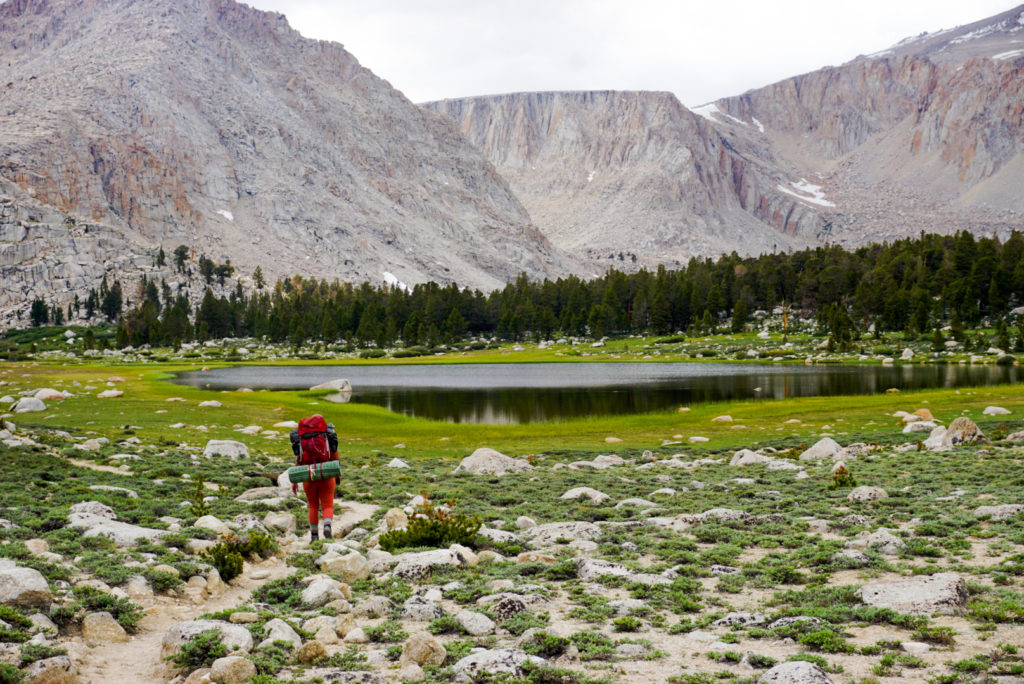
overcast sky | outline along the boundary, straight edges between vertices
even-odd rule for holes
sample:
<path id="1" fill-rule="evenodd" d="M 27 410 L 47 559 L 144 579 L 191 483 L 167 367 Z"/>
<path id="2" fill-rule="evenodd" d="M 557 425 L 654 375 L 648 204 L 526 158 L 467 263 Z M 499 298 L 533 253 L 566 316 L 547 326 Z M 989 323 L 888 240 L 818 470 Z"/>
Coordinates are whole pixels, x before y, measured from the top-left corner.
<path id="1" fill-rule="evenodd" d="M 973 22 L 1015 7 L 1011 0 L 631 0 L 243 0 L 254 7 L 282 12 L 303 36 L 341 42 L 364 65 L 415 101 L 521 91 L 613 89 L 669 90 L 686 105 L 693 106 L 885 48 L 907 36 Z"/>

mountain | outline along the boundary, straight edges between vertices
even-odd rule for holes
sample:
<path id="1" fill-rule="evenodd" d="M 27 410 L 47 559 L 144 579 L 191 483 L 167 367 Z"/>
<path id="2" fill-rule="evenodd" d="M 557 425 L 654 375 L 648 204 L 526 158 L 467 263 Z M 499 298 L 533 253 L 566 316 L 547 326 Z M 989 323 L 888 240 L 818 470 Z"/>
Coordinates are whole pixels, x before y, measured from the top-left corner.
<path id="1" fill-rule="evenodd" d="M 1024 71 L 1024 5 L 1013 10 L 970 25 L 909 38 L 887 50 L 857 58 L 838 67 L 828 67 L 713 103 L 707 109 L 716 128 L 742 153 L 757 154 L 767 162 L 815 180 L 835 205 L 830 218 L 832 240 L 852 244 L 916 233 L 922 230 L 945 232 L 962 228 L 988 234 L 1024 228 Z"/>
<path id="2" fill-rule="evenodd" d="M 221 263 L 228 259 L 246 276 L 259 264 L 268 279 L 296 274 L 352 281 L 452 282 L 493 289 L 523 272 L 535 277 L 568 273 L 571 263 L 549 245 L 506 183 L 446 118 L 420 108 L 361 65 L 341 45 L 305 39 L 289 27 L 283 15 L 259 11 L 229 0 L 8 0 L 0 5 L 0 180 L 19 187 L 36 202 L 81 221 L 105 226 L 123 241 L 170 253 L 180 243 Z M 33 259 L 9 257 L 4 274 L 36 269 L 38 288 L 8 296 L 7 303 L 42 293 L 47 280 L 59 282 L 59 268 L 42 274 Z M 28 253 L 9 239 L 16 233 L 4 235 L 5 254 Z M 45 248 L 60 263 L 58 244 Z"/>
<path id="3" fill-rule="evenodd" d="M 424 103 L 425 108 L 446 113 L 499 170 L 551 242 L 585 260 L 615 261 L 620 252 L 637 254 L 639 264 L 669 263 L 736 250 L 744 254 L 834 241 L 850 246 L 930 231 L 947 232 L 963 229 L 991 235 L 1024 228 L 1024 124 L 1024 6 L 973 24 L 908 39 L 890 49 L 687 110 L 671 94 L 646 92 L 525 93 Z"/>
<path id="4" fill-rule="evenodd" d="M 686 109 L 671 93 L 599 91 L 528 93 L 446 100 L 423 104 L 425 108 L 447 114 L 506 178 L 541 230 L 559 247 L 596 266 L 680 265 L 693 256 L 715 255 L 736 250 L 748 254 L 804 245 L 824 227 L 817 214 L 795 198 L 777 189 L 783 177 L 752 155 L 739 155 L 710 122 Z"/>

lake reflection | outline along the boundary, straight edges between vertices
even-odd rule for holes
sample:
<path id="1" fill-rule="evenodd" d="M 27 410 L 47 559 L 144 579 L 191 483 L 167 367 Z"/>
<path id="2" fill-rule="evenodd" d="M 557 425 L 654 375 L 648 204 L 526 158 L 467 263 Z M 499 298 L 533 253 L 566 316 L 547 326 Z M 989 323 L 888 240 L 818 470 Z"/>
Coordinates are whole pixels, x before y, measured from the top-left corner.
<path id="1" fill-rule="evenodd" d="M 246 366 L 180 374 L 174 382 L 214 390 L 252 389 L 301 390 L 335 378 L 347 377 L 353 385 L 352 402 L 379 405 L 392 411 L 418 417 L 453 422 L 500 424 L 556 421 L 586 416 L 643 413 L 714 401 L 881 393 L 894 387 L 902 390 L 975 386 L 1019 382 L 1021 373 L 1018 367 L 939 365 L 865 366 L 798 366 L 701 363 L 547 363 L 517 364 L 334 366 Z"/>

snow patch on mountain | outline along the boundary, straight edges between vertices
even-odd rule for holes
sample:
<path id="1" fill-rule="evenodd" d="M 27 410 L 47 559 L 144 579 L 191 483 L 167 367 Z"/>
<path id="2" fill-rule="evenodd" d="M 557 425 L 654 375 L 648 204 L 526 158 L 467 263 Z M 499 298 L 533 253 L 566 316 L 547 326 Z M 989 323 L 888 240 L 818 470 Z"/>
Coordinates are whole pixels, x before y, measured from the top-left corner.
<path id="1" fill-rule="evenodd" d="M 217 213 L 225 218 L 229 221 L 234 221 L 233 213 L 227 210 L 221 209 L 216 212 Z"/>
<path id="2" fill-rule="evenodd" d="M 402 282 L 393 274 L 385 270 L 382 275 L 385 283 L 390 286 L 394 287 L 407 292 L 411 292 L 411 289 L 406 284 Z"/>
<path id="3" fill-rule="evenodd" d="M 789 182 L 793 189 L 787 187 L 781 184 L 777 185 L 777 189 L 783 192 L 794 196 L 803 201 L 820 206 L 829 207 L 834 207 L 835 204 L 825 199 L 825 196 L 821 189 L 821 187 L 810 183 L 805 179 L 801 178 L 799 182 Z"/>

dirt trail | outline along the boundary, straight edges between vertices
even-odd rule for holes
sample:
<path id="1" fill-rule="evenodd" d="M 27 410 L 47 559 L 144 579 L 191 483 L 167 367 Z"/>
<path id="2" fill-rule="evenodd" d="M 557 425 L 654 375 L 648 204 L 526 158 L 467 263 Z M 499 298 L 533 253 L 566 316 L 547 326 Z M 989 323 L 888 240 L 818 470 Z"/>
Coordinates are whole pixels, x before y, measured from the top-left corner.
<path id="1" fill-rule="evenodd" d="M 171 678 L 171 670 L 161 657 L 162 640 L 165 633 L 175 623 L 194 619 L 204 614 L 238 606 L 249 600 L 252 591 L 265 583 L 292 574 L 296 568 L 285 565 L 283 555 L 255 564 L 246 564 L 243 575 L 232 582 L 224 593 L 195 604 L 189 598 L 177 599 L 166 596 L 157 596 L 151 599 L 136 600 L 146 611 L 146 615 L 139 624 L 139 630 L 128 643 L 99 643 L 92 648 L 84 647 L 78 660 L 81 684 L 136 684 L 140 682 L 164 682 Z M 378 506 L 350 501 L 336 501 L 335 506 L 337 530 L 347 530 L 370 518 Z M 254 573 L 268 575 L 259 579 L 252 578 Z M 82 462 L 83 467 L 91 467 L 87 462 Z"/>
<path id="2" fill-rule="evenodd" d="M 80 683 L 85 684 L 137 684 L 141 682 L 163 682 L 170 678 L 171 670 L 161 657 L 162 640 L 165 633 L 174 623 L 194 619 L 203 614 L 237 606 L 247 601 L 252 591 L 266 582 L 292 574 L 296 568 L 286 566 L 282 558 L 273 558 L 259 564 L 246 566 L 243 576 L 235 580 L 222 595 L 208 598 L 199 604 L 193 604 L 187 599 L 179 600 L 164 596 L 158 596 L 148 600 L 136 601 L 146 609 L 146 617 L 140 622 L 139 630 L 128 643 L 100 643 L 94 648 L 86 648 L 79 664 Z M 252 574 L 258 571 L 269 572 L 268 576 L 258 580 L 252 578 Z"/>
<path id="3" fill-rule="evenodd" d="M 76 466 L 100 472 L 104 472 L 122 475 L 132 475 L 127 466 L 118 466 L 118 467 L 94 464 L 90 462 L 72 458 L 66 458 L 68 462 Z"/>

